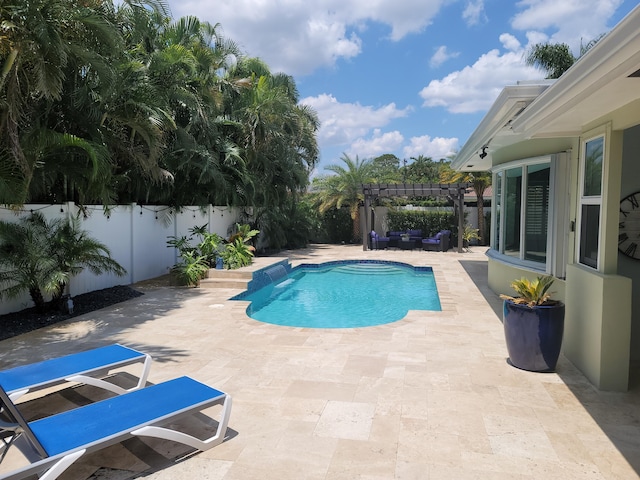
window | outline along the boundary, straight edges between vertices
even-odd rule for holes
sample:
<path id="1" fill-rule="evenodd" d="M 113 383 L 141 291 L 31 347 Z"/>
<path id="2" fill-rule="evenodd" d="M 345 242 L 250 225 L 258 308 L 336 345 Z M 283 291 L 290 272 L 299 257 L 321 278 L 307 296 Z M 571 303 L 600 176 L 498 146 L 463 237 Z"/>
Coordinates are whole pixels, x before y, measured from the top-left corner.
<path id="1" fill-rule="evenodd" d="M 503 165 L 494 170 L 495 213 L 492 218 L 494 234 L 490 256 L 501 258 L 505 261 L 518 264 L 557 275 L 563 276 L 564 263 L 558 268 L 554 259 L 558 255 L 549 253 L 560 247 L 552 245 L 551 234 L 560 229 L 552 227 L 553 221 L 554 201 L 558 210 L 565 210 L 564 198 L 559 191 L 556 195 L 551 195 L 554 177 L 559 177 L 559 173 L 568 167 L 565 153 L 550 156 L 538 157 Z M 564 186 L 557 185 L 557 189 L 566 190 Z"/>
<path id="2" fill-rule="evenodd" d="M 498 245 L 500 244 L 501 234 L 499 227 L 501 223 L 502 197 L 502 179 L 504 175 L 504 171 L 497 171 L 493 180 L 494 194 L 495 201 L 492 202 L 493 206 L 492 234 L 491 236 L 493 249 L 498 250 Z"/>
<path id="3" fill-rule="evenodd" d="M 510 256 L 520 257 L 521 223 L 522 193 L 522 176 L 523 167 L 506 170 L 505 181 L 505 222 L 503 231 L 504 241 L 503 253 Z"/>
<path id="4" fill-rule="evenodd" d="M 597 269 L 598 267 L 600 226 L 600 216 L 602 200 L 601 194 L 602 190 L 602 179 L 604 152 L 604 135 L 585 141 L 581 161 L 579 220 L 579 236 L 578 263 Z"/>
<path id="5" fill-rule="evenodd" d="M 527 181 L 525 211 L 524 256 L 524 259 L 543 263 L 546 261 L 547 237 L 549 218 L 549 195 L 550 167 L 547 163 L 542 165 L 535 165 L 527 167 Z"/>

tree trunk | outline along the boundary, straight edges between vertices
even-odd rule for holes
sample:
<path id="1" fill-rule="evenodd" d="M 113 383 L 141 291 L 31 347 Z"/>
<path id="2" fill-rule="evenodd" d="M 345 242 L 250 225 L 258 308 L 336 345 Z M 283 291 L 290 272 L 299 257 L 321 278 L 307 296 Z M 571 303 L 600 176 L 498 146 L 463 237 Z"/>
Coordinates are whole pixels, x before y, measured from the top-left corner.
<path id="1" fill-rule="evenodd" d="M 45 303 L 43 295 L 38 287 L 33 287 L 29 289 L 30 295 L 38 312 L 42 312 L 45 311 Z"/>
<path id="2" fill-rule="evenodd" d="M 361 239 L 360 222 L 360 212 L 359 208 L 354 212 L 354 216 L 352 217 L 353 223 L 353 231 L 352 235 L 353 235 L 352 241 L 355 242 L 360 243 Z"/>
<path id="3" fill-rule="evenodd" d="M 478 225 L 479 230 L 478 235 L 480 239 L 479 243 L 482 245 L 486 245 L 485 232 L 484 206 L 483 194 L 477 194 L 477 203 Z"/>

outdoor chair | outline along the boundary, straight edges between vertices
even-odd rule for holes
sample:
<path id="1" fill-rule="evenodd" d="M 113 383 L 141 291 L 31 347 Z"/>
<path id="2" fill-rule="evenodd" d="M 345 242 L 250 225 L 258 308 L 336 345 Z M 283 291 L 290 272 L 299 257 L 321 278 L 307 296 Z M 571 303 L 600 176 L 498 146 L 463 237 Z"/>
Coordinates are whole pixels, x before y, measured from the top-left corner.
<path id="1" fill-rule="evenodd" d="M 450 233 L 452 233 L 448 230 L 442 230 L 432 237 L 426 238 L 421 241 L 423 250 L 428 251 L 446 251 L 449 249 Z"/>
<path id="2" fill-rule="evenodd" d="M 422 230 L 420 229 L 410 229 L 406 231 L 409 236 L 409 240 L 413 242 L 416 248 L 420 248 L 421 243 L 423 238 L 422 235 Z"/>
<path id="3" fill-rule="evenodd" d="M 4 389 L 0 386 L 0 435 L 5 445 L 0 448 L 0 459 L 13 444 L 18 448 L 30 463 L 7 474 L 0 474 L 3 480 L 15 480 L 44 473 L 45 480 L 54 480 L 79 458 L 86 454 L 133 437 L 153 437 L 181 443 L 201 451 L 209 449 L 221 443 L 225 438 L 231 407 L 231 396 L 187 377 L 181 377 L 176 379 L 119 395 L 71 410 L 27 422 Z M 203 440 L 169 427 L 177 418 L 204 410 L 215 405 L 223 405 L 215 435 Z"/>
<path id="4" fill-rule="evenodd" d="M 387 238 L 389 238 L 389 241 L 388 246 L 391 247 L 398 248 L 400 243 L 401 237 L 404 233 L 405 232 L 395 231 L 390 231 L 388 232 L 387 233 Z"/>
<path id="5" fill-rule="evenodd" d="M 380 237 L 376 232 L 372 230 L 370 234 L 371 240 L 371 248 L 375 250 L 380 249 L 385 249 L 389 247 L 389 238 L 387 237 Z"/>
<path id="6" fill-rule="evenodd" d="M 24 394 L 67 382 L 74 382 L 83 383 L 102 388 L 117 394 L 121 394 L 128 391 L 119 386 L 100 378 L 105 376 L 112 370 L 135 363 L 143 363 L 142 370 L 137 385 L 128 390 L 136 390 L 145 386 L 151 365 L 151 356 L 118 344 L 115 344 L 86 351 L 0 371 L 0 385 L 14 402 Z"/>

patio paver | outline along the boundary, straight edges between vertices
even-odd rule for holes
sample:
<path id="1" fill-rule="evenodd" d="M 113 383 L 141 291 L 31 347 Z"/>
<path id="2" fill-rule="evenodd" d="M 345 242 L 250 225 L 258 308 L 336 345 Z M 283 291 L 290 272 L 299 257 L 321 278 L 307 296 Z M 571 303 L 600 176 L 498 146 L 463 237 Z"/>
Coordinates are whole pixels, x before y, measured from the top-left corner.
<path id="1" fill-rule="evenodd" d="M 363 252 L 361 246 L 319 246 L 288 253 L 293 264 L 340 259 L 386 259 L 433 266 L 443 309 L 439 312 L 412 311 L 403 319 L 392 324 L 356 329 L 303 329 L 264 324 L 246 317 L 246 303 L 227 300 L 239 290 L 172 288 L 148 281 L 136 286 L 146 295 L 69 321 L 0 342 L 0 369 L 116 342 L 150 353 L 154 359 L 149 380 L 154 383 L 186 374 L 234 396 L 230 425 L 232 437 L 212 450 L 181 458 L 186 450 L 169 442 L 147 439 L 134 439 L 85 457 L 61 477 L 68 480 L 89 478 L 124 479 L 142 475 L 153 480 L 178 479 L 379 480 L 386 479 L 454 480 L 477 479 L 639 479 L 640 465 L 640 384 L 625 394 L 597 391 L 571 363 L 561 356 L 557 373 L 543 374 L 522 371 L 508 365 L 501 323 L 501 300 L 487 287 L 485 250 L 476 246 L 469 254 L 392 250 Z M 37 398 L 27 404 L 34 416 L 50 408 L 69 408 L 76 402 L 101 395 L 89 386 L 52 392 L 45 402 Z M 0 467 L 0 476 L 23 460 L 13 450 Z M 199 419 L 186 419 L 188 428 L 203 428 Z M 258 258 L 253 268 L 266 266 L 274 259 Z"/>

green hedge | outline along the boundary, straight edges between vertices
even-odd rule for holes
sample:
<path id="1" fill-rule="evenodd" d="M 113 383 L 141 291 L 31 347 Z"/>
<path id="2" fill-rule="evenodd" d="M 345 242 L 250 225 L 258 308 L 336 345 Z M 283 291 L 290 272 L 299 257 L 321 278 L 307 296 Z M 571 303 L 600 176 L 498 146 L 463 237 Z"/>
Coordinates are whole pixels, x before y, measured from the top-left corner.
<path id="1" fill-rule="evenodd" d="M 351 242 L 353 234 L 353 223 L 348 209 L 344 208 L 340 209 L 331 209 L 324 213 L 322 220 L 322 227 L 323 231 L 320 236 L 330 243 L 334 244 L 347 243 Z"/>
<path id="2" fill-rule="evenodd" d="M 450 230 L 457 232 L 455 221 L 455 215 L 451 212 L 395 210 L 389 210 L 387 214 L 388 223 L 390 231 L 405 231 L 409 229 L 421 229 L 423 237 L 432 236 L 442 230 Z"/>

